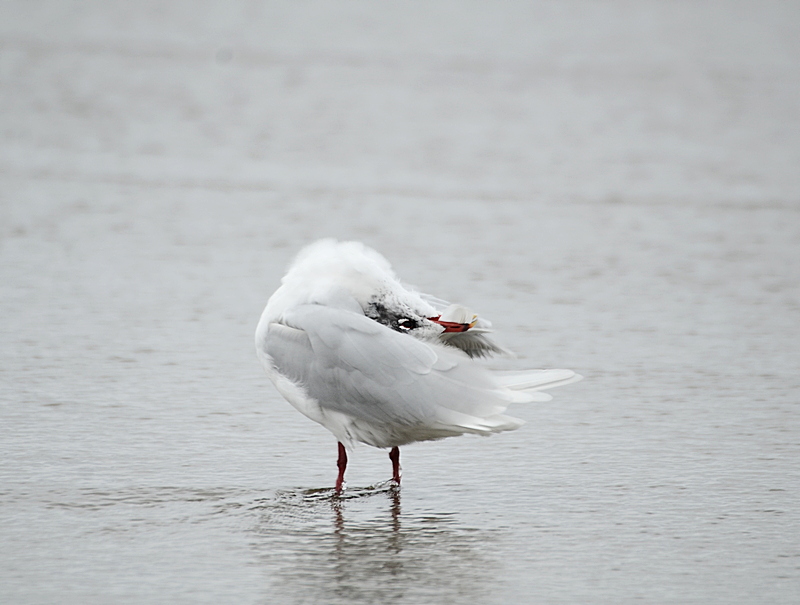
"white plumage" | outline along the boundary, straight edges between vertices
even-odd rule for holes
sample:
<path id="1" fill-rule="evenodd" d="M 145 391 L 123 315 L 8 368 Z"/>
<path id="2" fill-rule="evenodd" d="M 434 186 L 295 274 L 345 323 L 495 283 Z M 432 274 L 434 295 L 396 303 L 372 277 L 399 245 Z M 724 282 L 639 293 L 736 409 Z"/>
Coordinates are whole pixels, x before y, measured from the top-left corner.
<path id="1" fill-rule="evenodd" d="M 331 431 L 340 443 L 339 478 L 336 491 L 340 490 L 347 458 L 341 443 L 350 448 L 358 441 L 380 448 L 393 448 L 394 478 L 399 482 L 398 445 L 470 433 L 487 434 L 519 428 L 524 422 L 503 414 L 510 403 L 550 399 L 540 390 L 580 380 L 571 370 L 537 370 L 521 372 L 491 372 L 473 359 L 503 350 L 486 337 L 490 325 L 467 309 L 405 288 L 395 276 L 386 258 L 359 242 L 339 242 L 327 239 L 316 242 L 301 251 L 266 306 L 256 330 L 256 352 L 279 392 L 298 410 Z"/>

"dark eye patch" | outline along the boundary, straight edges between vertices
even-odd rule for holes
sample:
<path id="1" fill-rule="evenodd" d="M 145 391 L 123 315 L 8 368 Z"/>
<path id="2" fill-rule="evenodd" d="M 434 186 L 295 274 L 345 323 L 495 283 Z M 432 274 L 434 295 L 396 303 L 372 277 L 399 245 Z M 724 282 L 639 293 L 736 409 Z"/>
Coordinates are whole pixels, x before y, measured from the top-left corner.
<path id="1" fill-rule="evenodd" d="M 385 306 L 378 302 L 370 302 L 365 312 L 366 316 L 398 332 L 404 333 L 416 328 L 420 325 L 416 319 L 398 313 L 389 309 Z"/>
<path id="2" fill-rule="evenodd" d="M 419 325 L 415 319 L 411 318 L 404 317 L 397 321 L 397 327 L 401 330 L 407 331 L 412 330 L 418 327 Z"/>

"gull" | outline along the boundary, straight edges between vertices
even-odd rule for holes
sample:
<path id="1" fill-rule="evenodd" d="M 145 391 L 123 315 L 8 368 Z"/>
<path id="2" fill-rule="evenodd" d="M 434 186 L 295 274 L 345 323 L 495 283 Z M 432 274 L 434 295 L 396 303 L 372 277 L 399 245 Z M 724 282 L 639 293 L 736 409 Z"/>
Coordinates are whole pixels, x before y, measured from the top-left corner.
<path id="1" fill-rule="evenodd" d="M 572 370 L 491 371 L 477 359 L 507 351 L 489 339 L 490 323 L 467 308 L 416 291 L 402 284 L 383 255 L 359 242 L 323 239 L 302 249 L 266 305 L 255 332 L 256 353 L 279 393 L 301 413 L 328 429 L 338 441 L 336 493 L 342 493 L 348 452 L 359 442 L 389 450 L 393 483 L 399 486 L 401 478 L 399 447 L 414 442 L 439 439 L 466 434 L 488 435 L 519 428 L 524 421 L 504 414 L 509 404 L 551 400 L 551 396 L 540 391 L 582 379 Z"/>

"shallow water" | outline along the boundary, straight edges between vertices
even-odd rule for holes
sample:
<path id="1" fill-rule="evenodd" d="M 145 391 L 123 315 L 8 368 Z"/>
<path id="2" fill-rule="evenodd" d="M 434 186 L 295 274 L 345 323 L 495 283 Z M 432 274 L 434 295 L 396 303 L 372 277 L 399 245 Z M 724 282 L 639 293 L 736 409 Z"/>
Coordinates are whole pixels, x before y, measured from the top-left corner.
<path id="1" fill-rule="evenodd" d="M 800 87 L 796 9 L 783 4 L 510 3 L 502 11 L 437 1 L 426 7 L 308 4 L 110 5 L 6 2 L 0 8 L 0 183 L 0 601 L 14 603 L 455 603 L 470 599 L 476 603 L 796 603 L 800 594 L 800 470 L 800 264 Z M 345 497 L 334 497 L 336 446 L 332 436 L 284 403 L 266 378 L 253 353 L 253 331 L 265 303 L 297 249 L 323 235 L 363 240 L 387 255 L 402 279 L 430 293 L 468 305 L 493 321 L 500 341 L 520 357 L 491 362 L 500 367 L 571 367 L 586 379 L 554 391 L 554 401 L 510 410 L 528 423 L 520 430 L 486 439 L 467 437 L 404 447 L 402 489 L 383 484 L 392 470 L 385 452 L 362 446 L 351 455 Z"/>

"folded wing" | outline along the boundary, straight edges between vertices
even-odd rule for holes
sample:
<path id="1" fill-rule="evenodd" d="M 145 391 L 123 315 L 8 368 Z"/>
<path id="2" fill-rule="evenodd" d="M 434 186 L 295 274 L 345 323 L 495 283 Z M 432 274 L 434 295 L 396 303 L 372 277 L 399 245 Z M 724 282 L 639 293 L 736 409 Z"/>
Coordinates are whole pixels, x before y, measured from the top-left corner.
<path id="1" fill-rule="evenodd" d="M 390 329 L 362 315 L 345 310 L 318 305 L 301 305 L 285 313 L 280 323 L 270 323 L 265 344 L 266 351 L 276 371 L 296 384 L 324 410 L 330 410 L 351 419 L 356 429 L 367 426 L 372 434 L 387 433 L 385 441 L 373 436 L 367 442 L 381 447 L 472 432 L 485 434 L 516 428 L 523 422 L 502 414 L 510 403 L 530 401 L 536 398 L 500 384 L 488 371 L 460 353 L 445 346 L 421 341 Z"/>

